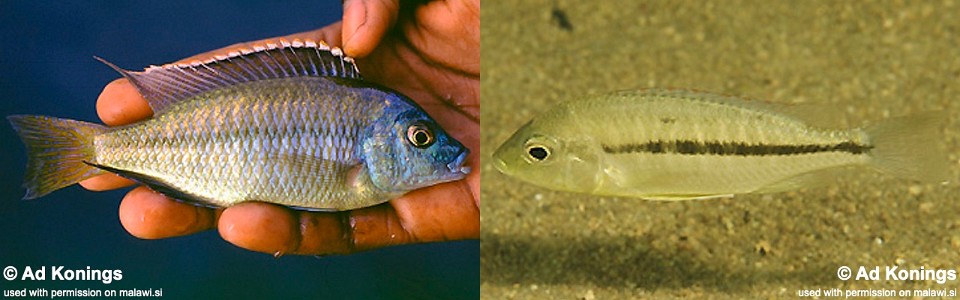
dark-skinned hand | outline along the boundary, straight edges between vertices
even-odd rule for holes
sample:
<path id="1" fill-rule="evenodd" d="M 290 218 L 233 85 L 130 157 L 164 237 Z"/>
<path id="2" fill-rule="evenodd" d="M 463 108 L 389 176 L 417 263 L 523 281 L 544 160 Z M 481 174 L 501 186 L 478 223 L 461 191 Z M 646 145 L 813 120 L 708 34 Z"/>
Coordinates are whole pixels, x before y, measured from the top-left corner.
<path id="1" fill-rule="evenodd" d="M 480 63 L 479 0 L 413 2 L 411 7 L 400 7 L 397 0 L 349 0 L 344 3 L 343 20 L 318 30 L 234 45 L 181 60 L 189 62 L 272 41 L 302 39 L 322 40 L 333 46 L 341 45 L 347 55 L 357 58 L 357 64 L 365 79 L 394 89 L 414 99 L 450 134 L 473 151 L 466 164 L 474 171 L 464 180 L 438 185 L 414 191 L 382 205 L 345 212 L 321 213 L 292 210 L 281 206 L 256 202 L 244 203 L 223 209 L 209 209 L 175 201 L 142 186 L 134 189 L 125 196 L 119 208 L 120 220 L 127 231 L 140 238 L 155 239 L 186 235 L 215 228 L 225 240 L 246 249 L 274 254 L 300 254 L 309 255 L 342 254 L 398 244 L 478 238 L 480 230 L 479 199 L 479 95 Z M 111 126 L 128 124 L 152 117 L 152 112 L 144 99 L 126 79 L 118 79 L 106 85 L 97 102 L 97 111 L 103 122 Z M 89 190 L 108 190 L 135 184 L 112 173 L 84 180 L 80 184 Z"/>

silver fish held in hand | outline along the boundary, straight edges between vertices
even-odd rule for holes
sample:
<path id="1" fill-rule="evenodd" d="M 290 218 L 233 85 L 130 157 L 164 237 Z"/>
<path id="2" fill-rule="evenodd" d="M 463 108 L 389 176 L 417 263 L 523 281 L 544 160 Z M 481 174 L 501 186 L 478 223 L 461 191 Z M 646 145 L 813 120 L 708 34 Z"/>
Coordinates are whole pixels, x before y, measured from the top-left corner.
<path id="1" fill-rule="evenodd" d="M 26 145 L 29 156 L 25 179 L 26 199 L 36 198 L 91 177 L 112 172 L 139 182 L 174 199 L 209 207 L 225 207 L 248 201 L 262 201 L 304 210 L 339 211 L 366 207 L 382 203 L 415 189 L 464 178 L 470 169 L 463 165 L 469 152 L 462 144 L 450 136 L 414 102 L 400 93 L 362 80 L 353 60 L 322 42 L 294 40 L 255 46 L 205 61 L 152 66 L 141 72 L 126 71 L 104 61 L 128 79 L 147 100 L 154 113 L 152 118 L 133 124 L 111 128 L 97 124 L 43 116 L 14 115 L 7 117 Z"/>
<path id="2" fill-rule="evenodd" d="M 929 112 L 886 120 L 871 126 L 849 129 L 829 129 L 816 123 L 822 108 L 812 114 L 792 107 L 694 91 L 653 89 L 638 91 L 627 91 L 588 97 L 560 104 L 538 116 L 514 133 L 494 154 L 495 167 L 503 173 L 539 186 L 559 190 L 601 195 L 635 197 L 654 200 L 679 200 L 729 197 L 736 194 L 781 192 L 826 183 L 835 179 L 834 172 L 849 166 L 867 166 L 898 177 L 936 183 L 946 180 L 948 175 L 946 154 L 937 144 L 941 142 L 939 126 L 946 118 L 941 112 Z"/>

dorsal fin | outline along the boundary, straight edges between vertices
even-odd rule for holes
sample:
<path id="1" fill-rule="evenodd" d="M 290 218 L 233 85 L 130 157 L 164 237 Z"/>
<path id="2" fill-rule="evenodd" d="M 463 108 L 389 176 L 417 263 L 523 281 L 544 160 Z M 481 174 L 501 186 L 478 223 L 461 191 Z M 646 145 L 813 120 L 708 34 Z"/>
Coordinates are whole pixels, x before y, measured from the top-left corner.
<path id="1" fill-rule="evenodd" d="M 344 55 L 339 48 L 329 46 L 323 41 L 302 40 L 296 39 L 291 42 L 279 39 L 279 43 L 264 43 L 241 49 L 203 61 L 195 61 L 184 63 L 173 63 L 160 66 L 151 66 L 140 72 L 130 71 L 120 68 L 102 58 L 94 57 L 120 73 L 132 83 L 148 102 L 155 115 L 163 112 L 172 104 L 210 90 L 241 83 L 269 79 L 296 77 L 320 77 L 324 76 L 357 79 L 362 79 L 353 59 Z"/>
<path id="2" fill-rule="evenodd" d="M 744 97 L 687 89 L 661 88 L 651 88 L 638 91 L 621 91 L 620 93 L 628 94 L 635 93 L 642 93 L 654 95 L 676 97 L 729 105 L 774 113 L 794 118 L 814 127 L 826 129 L 833 129 L 848 128 L 845 123 L 846 118 L 843 110 L 834 104 L 826 103 L 804 103 L 800 104 L 788 103 L 780 103 Z"/>

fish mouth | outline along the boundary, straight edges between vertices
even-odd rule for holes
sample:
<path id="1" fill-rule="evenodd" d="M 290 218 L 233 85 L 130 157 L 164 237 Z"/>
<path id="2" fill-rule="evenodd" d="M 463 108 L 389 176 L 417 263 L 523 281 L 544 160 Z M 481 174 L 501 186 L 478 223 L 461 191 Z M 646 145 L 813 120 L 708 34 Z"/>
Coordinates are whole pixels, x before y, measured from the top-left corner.
<path id="1" fill-rule="evenodd" d="M 497 149 L 492 156 L 493 161 L 495 169 L 501 173 L 509 175 L 510 173 L 508 168 L 507 163 L 504 158 L 505 154 L 503 153 L 507 151 L 504 150 L 505 147 L 501 146 L 501 148 Z"/>
<path id="2" fill-rule="evenodd" d="M 458 174 L 466 175 L 470 173 L 471 168 L 467 166 L 463 166 L 470 151 L 465 148 L 453 161 L 447 164 L 448 169 L 453 173 Z"/>

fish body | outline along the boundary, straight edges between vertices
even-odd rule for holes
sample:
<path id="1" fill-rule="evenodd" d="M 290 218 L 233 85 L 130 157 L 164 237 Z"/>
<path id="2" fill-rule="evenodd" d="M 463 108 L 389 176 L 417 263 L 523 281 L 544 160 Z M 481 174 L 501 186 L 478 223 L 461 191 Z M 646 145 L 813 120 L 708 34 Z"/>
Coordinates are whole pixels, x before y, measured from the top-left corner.
<path id="1" fill-rule="evenodd" d="M 934 113 L 891 119 L 870 127 L 846 129 L 834 129 L 815 126 L 786 106 L 759 102 L 701 92 L 656 89 L 621 92 L 589 97 L 560 104 L 524 125 L 494 153 L 495 165 L 502 173 L 545 187 L 560 190 L 602 195 L 635 197 L 657 200 L 678 200 L 722 197 L 737 194 L 777 192 L 805 187 L 832 180 L 831 172 L 850 166 L 869 166 L 896 176 L 931 182 L 943 181 L 946 177 L 945 157 L 936 144 L 941 115 Z"/>
<path id="2" fill-rule="evenodd" d="M 204 206 L 225 207 L 248 201 L 260 201 L 309 210 L 347 210 L 379 204 L 414 189 L 463 178 L 469 171 L 463 164 L 469 151 L 460 143 L 448 135 L 416 104 L 400 93 L 361 80 L 351 59 L 322 43 L 296 41 L 243 51 L 213 60 L 191 64 L 152 67 L 143 72 L 131 72 L 116 68 L 140 90 L 155 112 L 154 117 L 138 123 L 112 128 L 90 123 L 39 116 L 12 116 L 8 118 L 23 139 L 30 153 L 25 184 L 28 199 L 42 196 L 57 189 L 96 175 L 113 172 L 138 181 L 173 198 Z"/>

